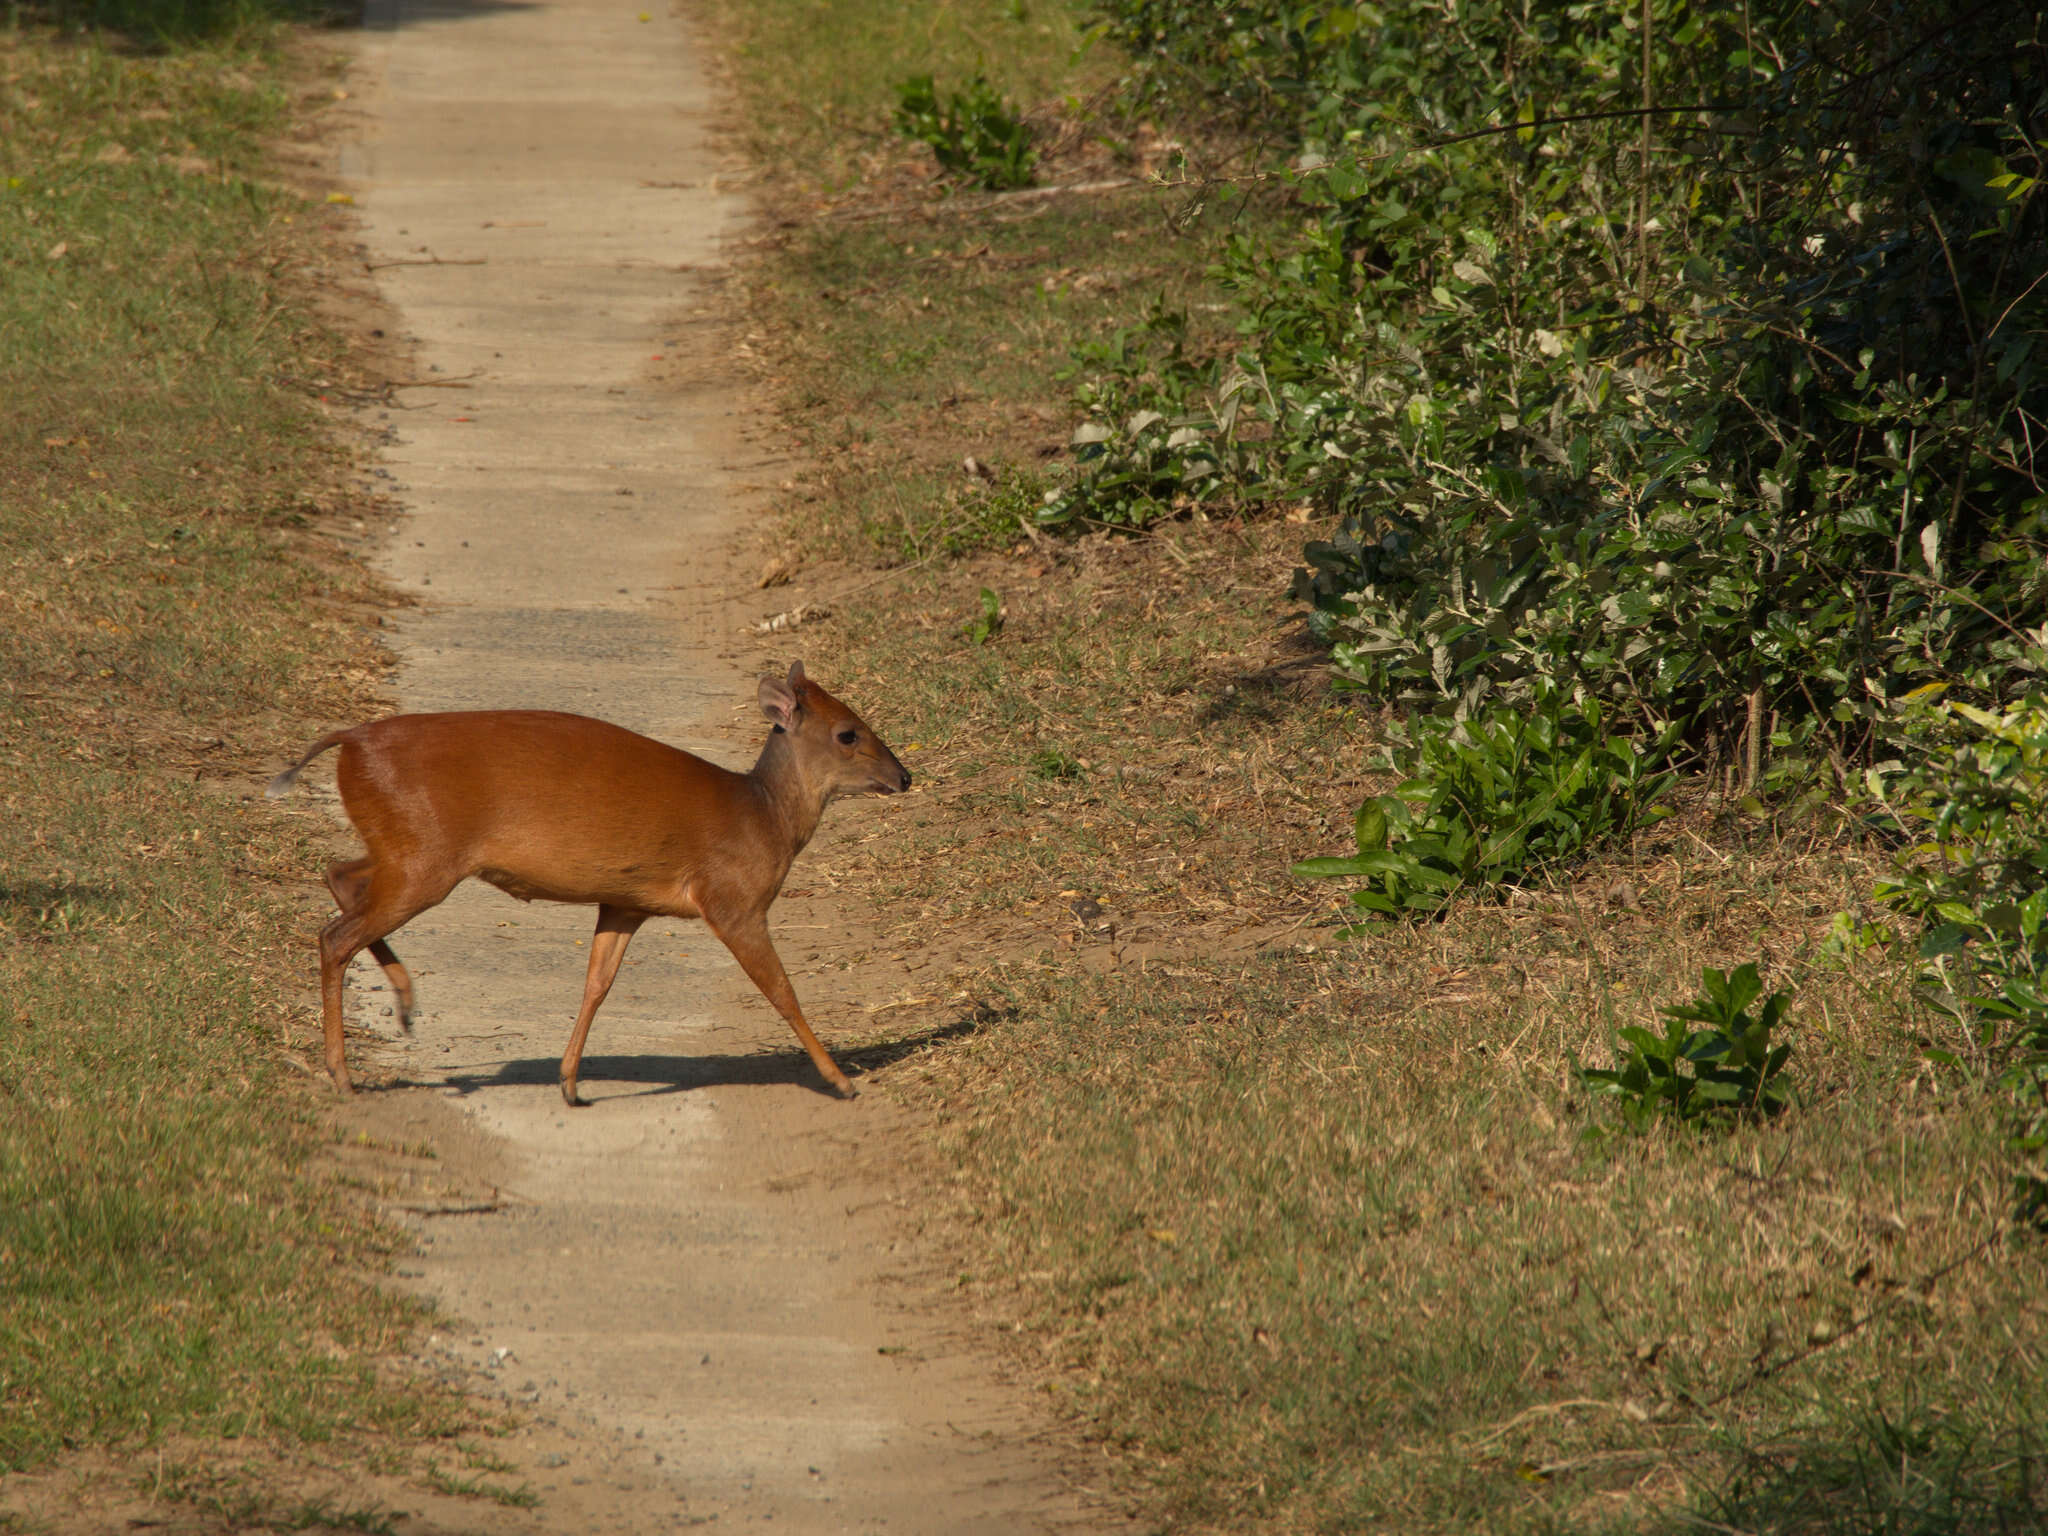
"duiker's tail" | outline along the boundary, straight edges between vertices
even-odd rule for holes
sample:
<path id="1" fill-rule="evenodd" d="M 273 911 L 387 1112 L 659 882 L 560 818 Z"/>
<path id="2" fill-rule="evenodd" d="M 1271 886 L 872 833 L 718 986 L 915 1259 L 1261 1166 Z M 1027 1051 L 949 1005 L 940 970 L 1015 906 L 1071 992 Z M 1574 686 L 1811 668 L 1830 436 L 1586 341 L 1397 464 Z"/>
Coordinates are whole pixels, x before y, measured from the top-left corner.
<path id="1" fill-rule="evenodd" d="M 266 798 L 273 799 L 281 798 L 289 793 L 303 769 L 316 757 L 341 742 L 355 728 L 351 727 L 331 732 L 314 742 L 296 763 L 271 779 L 266 788 Z"/>

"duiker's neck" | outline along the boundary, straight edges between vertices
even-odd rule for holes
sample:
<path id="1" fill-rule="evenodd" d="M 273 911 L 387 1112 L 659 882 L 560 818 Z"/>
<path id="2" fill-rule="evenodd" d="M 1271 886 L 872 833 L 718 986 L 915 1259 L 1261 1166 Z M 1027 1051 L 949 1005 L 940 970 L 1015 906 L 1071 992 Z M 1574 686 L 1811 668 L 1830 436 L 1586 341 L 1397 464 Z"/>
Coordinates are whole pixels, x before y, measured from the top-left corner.
<path id="1" fill-rule="evenodd" d="M 809 842 L 819 824 L 827 797 L 809 784 L 800 766 L 795 744 L 789 732 L 778 728 L 770 733 L 749 776 L 787 841 L 791 858 Z"/>

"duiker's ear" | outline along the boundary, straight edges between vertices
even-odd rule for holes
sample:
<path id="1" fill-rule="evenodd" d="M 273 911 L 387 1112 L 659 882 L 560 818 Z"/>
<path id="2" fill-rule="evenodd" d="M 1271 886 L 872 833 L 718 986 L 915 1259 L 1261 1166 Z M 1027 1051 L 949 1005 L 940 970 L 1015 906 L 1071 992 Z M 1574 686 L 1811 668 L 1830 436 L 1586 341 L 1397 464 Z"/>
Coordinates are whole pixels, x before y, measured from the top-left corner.
<path id="1" fill-rule="evenodd" d="M 805 672 L 801 660 L 794 660 L 790 667 L 787 678 L 787 683 L 790 690 L 800 701 L 806 684 Z"/>
<path id="2" fill-rule="evenodd" d="M 758 684 L 758 701 L 763 714 L 772 722 L 777 730 L 792 730 L 802 706 L 797 691 L 791 684 L 773 677 L 763 677 Z M 792 678 L 796 683 L 801 684 L 801 665 L 792 667 Z"/>

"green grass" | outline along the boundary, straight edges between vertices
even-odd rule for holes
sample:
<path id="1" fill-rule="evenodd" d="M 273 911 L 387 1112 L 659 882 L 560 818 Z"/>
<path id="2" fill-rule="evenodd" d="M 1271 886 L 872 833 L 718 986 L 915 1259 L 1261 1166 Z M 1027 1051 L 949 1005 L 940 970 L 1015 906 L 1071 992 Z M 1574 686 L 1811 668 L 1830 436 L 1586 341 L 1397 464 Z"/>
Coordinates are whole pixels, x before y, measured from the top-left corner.
<path id="1" fill-rule="evenodd" d="M 430 1464 L 424 1475 L 424 1481 L 438 1493 L 485 1499 L 503 1506 L 515 1508 L 531 1508 L 540 1504 L 540 1495 L 524 1482 L 516 1486 L 491 1482 L 480 1476 L 470 1476 L 446 1471 L 437 1464 Z"/>
<path id="2" fill-rule="evenodd" d="M 379 1387 L 374 1364 L 410 1331 L 410 1308 L 375 1292 L 360 1274 L 384 1241 L 305 1169 L 312 1147 L 306 1101 L 281 1063 L 279 975 L 291 941 L 289 906 L 249 877 L 278 857 L 277 831 L 200 786 L 171 784 L 66 758 L 59 734 L 9 731 L 33 787 L 8 791 L 0 851 L 0 1079 L 9 1108 L 0 1136 L 0 1254 L 5 1257 L 9 1306 L 0 1318 L 0 1390 L 10 1409 L 0 1430 L 0 1469 L 34 1465 L 66 1446 L 148 1438 L 165 1431 L 320 1442 L 358 1428 L 415 1430 L 434 1416 L 425 1400 Z"/>
<path id="3" fill-rule="evenodd" d="M 229 1529 L 261 1528 L 280 1531 L 355 1532 L 365 1536 L 396 1536 L 397 1522 L 404 1512 L 330 1496 L 302 1498 L 278 1492 L 273 1468 L 255 1460 L 231 1464 L 217 1459 L 175 1460 L 154 1458 L 138 1481 L 136 1490 L 152 1500 L 183 1505 L 213 1517 Z"/>
<path id="4" fill-rule="evenodd" d="M 1157 193 L 1138 189 L 1045 207 L 1027 222 L 907 210 L 889 226 L 823 224 L 791 234 L 773 261 L 756 271 L 757 303 L 775 307 L 778 363 L 802 379 L 785 397 L 812 466 L 806 495 L 828 487 L 835 511 L 804 523 L 806 539 L 832 549 L 906 559 L 1013 546 L 1051 484 L 1077 416 L 1063 377 L 1077 345 L 1105 339 L 1156 300 L 1186 308 L 1200 277 L 1198 248 L 1155 233 Z M 962 469 L 968 455 L 991 470 L 993 479 L 973 478 Z"/>
<path id="5" fill-rule="evenodd" d="M 2012 1461 L 2042 1413 L 2043 1253 L 2003 1232 L 2009 1172 L 1997 1118 L 1960 1094 L 1904 1118 L 1892 1096 L 1848 1091 L 1864 1055 L 1801 1035 L 1811 1104 L 1785 1124 L 1707 1140 L 1658 1135 L 1594 1151 L 1579 1139 L 1590 1118 L 1560 1067 L 1609 1007 L 1634 1012 L 1652 987 L 1572 986 L 1486 1007 L 1413 1004 L 1399 993 L 1423 968 L 1352 946 L 1330 957 L 1263 956 L 1236 971 L 1187 966 L 1098 980 L 1012 981 L 1005 1017 L 935 1071 L 949 1109 L 941 1145 L 964 1169 L 985 1287 L 1037 1331 L 1054 1395 L 1131 1459 L 1179 1519 L 1200 1525 L 1429 1531 L 1635 1529 L 1673 1503 L 1748 1509 L 1738 1529 L 1796 1529 L 1758 1521 L 1763 1508 L 1794 1509 L 1802 1479 L 1848 1498 L 1906 1507 L 1919 1495 L 1881 1474 L 1865 1426 L 1880 1419 L 1922 1425 L 1930 1448 L 1913 1477 L 1962 1480 L 2017 1529 L 2048 1515 L 2039 1445 Z"/>
<path id="6" fill-rule="evenodd" d="M 1000 5 L 924 0 L 878 8 L 849 0 L 779 0 L 757 5 L 721 3 L 713 10 L 736 83 L 750 106 L 750 128 L 762 162 L 809 186 L 836 192 L 858 183 L 864 173 L 863 158 L 895 142 L 896 87 L 913 75 L 933 74 L 941 90 L 958 89 L 980 70 L 1000 93 L 1030 109 L 1104 87 L 1114 64 L 1084 47 L 1084 25 L 1071 8 L 1054 0 L 1014 0 Z"/>
<path id="7" fill-rule="evenodd" d="M 118 34 L 128 42 L 167 52 L 183 45 L 214 41 L 259 42 L 284 20 L 308 21 L 325 20 L 345 11 L 323 0 L 10 0 L 0 8 L 0 21 L 12 28 L 39 22 L 76 30 Z"/>
<path id="8" fill-rule="evenodd" d="M 394 1384 L 377 1366 L 411 1335 L 415 1309 L 371 1282 L 394 1236 L 376 1228 L 317 1173 L 315 1101 L 282 1046 L 288 993 L 304 981 L 295 884 L 319 853 L 251 793 L 261 771 L 316 720 L 359 707 L 376 668 L 366 640 L 331 605 L 368 594 L 367 580 L 303 530 L 333 499 L 339 455 L 303 381 L 335 366 L 335 344 L 310 320 L 304 300 L 317 205 L 248 179 L 291 114 L 290 63 L 264 39 L 151 55 L 20 26 L 0 33 L 0 443 L 0 1142 L 0 1472 L 43 1464 L 70 1447 L 142 1447 L 167 1437 L 323 1449 L 330 1461 L 366 1435 L 443 1435 L 468 1419 L 459 1401 Z M 378 1528 L 349 1513 L 313 1511 L 308 1522 Z"/>
<path id="9" fill-rule="evenodd" d="M 1154 125 L 1119 112 L 1110 89 L 1120 61 L 1084 41 L 1085 22 L 1065 5 L 921 3 L 887 9 L 792 0 L 714 11 L 747 106 L 747 144 L 775 184 L 774 201 L 815 215 L 780 221 L 744 274 L 757 313 L 775 317 L 753 341 L 811 464 L 782 502 L 794 540 L 813 550 L 865 559 L 912 560 L 1011 547 L 1053 481 L 1077 417 L 1067 372 L 1077 346 L 1111 343 L 1119 329 L 1140 329 L 1154 305 L 1189 315 L 1189 353 L 1198 359 L 1221 348 L 1236 316 L 1201 287 L 1209 249 L 1173 223 L 1185 195 L 1147 184 L 1151 173 L 1173 165 L 1174 149 Z M 1010 202 L 978 195 L 936 176 L 928 149 L 903 137 L 889 119 L 897 80 L 935 72 L 942 84 L 971 72 L 980 58 L 998 88 L 1024 105 L 1038 142 L 1041 187 L 1098 189 Z M 1275 199 L 1224 185 L 1209 191 L 1210 217 L 1249 232 L 1277 215 Z"/>

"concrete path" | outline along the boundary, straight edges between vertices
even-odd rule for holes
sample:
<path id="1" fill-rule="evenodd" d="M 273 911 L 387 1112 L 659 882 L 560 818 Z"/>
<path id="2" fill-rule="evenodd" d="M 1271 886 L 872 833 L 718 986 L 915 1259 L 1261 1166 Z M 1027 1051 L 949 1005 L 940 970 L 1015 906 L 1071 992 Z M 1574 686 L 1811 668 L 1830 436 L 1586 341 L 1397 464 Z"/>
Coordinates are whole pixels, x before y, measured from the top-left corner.
<path id="1" fill-rule="evenodd" d="M 566 1111 L 553 1084 L 581 983 L 591 912 L 514 903 L 473 884 L 395 937 L 421 988 L 419 1033 L 384 1058 L 413 1087 L 363 1095 L 380 1123 L 418 1125 L 490 1166 L 517 1202 L 508 1211 L 426 1223 L 415 1281 L 465 1323 L 446 1343 L 518 1401 L 607 1443 L 602 1454 L 522 1470 L 548 1502 L 491 1528 L 648 1531 L 755 1517 L 790 1531 L 994 1532 L 1094 1528 L 1033 1437 L 1042 1428 L 961 1339 L 958 1315 L 923 1302 L 927 1260 L 897 1243 L 872 1139 L 905 1134 L 902 1118 L 873 1094 L 847 1105 L 820 1094 L 785 1028 L 695 924 L 650 923 L 597 1022 L 582 1079 L 592 1108 Z M 382 562 L 390 579 L 425 602 L 399 623 L 401 706 L 409 711 L 525 705 L 593 713 L 741 766 L 760 732 L 707 737 L 706 721 L 730 722 L 752 683 L 716 655 L 731 620 L 714 612 L 739 514 L 736 416 L 690 269 L 715 264 L 745 210 L 713 188 L 708 85 L 683 24 L 628 0 L 372 0 L 351 83 L 365 108 L 365 137 L 342 152 L 372 262 L 429 385 L 402 391 L 384 464 L 406 509 Z M 388 998 L 366 957 L 351 975 L 355 1019 L 391 1035 Z M 834 820 L 878 816 L 878 801 L 837 805 Z"/>

